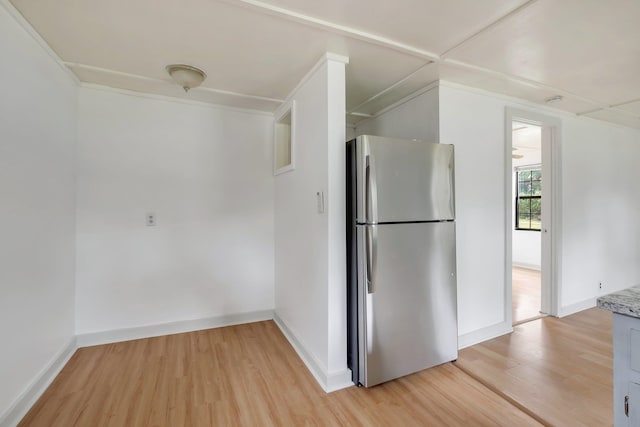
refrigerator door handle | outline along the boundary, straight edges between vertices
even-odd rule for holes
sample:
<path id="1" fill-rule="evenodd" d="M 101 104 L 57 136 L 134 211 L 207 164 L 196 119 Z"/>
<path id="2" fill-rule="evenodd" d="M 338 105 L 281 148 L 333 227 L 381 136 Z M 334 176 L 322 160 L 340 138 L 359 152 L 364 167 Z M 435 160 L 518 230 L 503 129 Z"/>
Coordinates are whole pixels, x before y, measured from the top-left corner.
<path id="1" fill-rule="evenodd" d="M 377 248 L 378 234 L 377 225 L 368 225 L 366 228 L 366 258 L 367 276 L 366 280 L 367 284 L 367 293 L 371 294 L 375 292 L 375 288 L 377 268 Z"/>
<path id="2" fill-rule="evenodd" d="M 375 165 L 373 158 L 368 154 L 366 157 L 366 173 L 365 171 L 366 179 L 366 221 L 370 224 L 377 224 L 378 217 L 377 188 L 377 181 Z"/>

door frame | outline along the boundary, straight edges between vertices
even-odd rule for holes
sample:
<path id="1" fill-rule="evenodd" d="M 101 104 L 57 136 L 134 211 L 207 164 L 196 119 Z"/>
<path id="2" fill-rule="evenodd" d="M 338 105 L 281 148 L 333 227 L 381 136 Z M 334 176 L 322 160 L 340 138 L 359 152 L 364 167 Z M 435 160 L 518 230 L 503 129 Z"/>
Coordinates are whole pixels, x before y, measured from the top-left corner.
<path id="1" fill-rule="evenodd" d="M 505 215 L 505 299 L 504 316 L 508 325 L 512 325 L 513 321 L 512 312 L 512 249 L 513 229 L 512 188 L 513 184 L 512 153 L 512 122 L 517 121 L 542 127 L 541 138 L 543 181 L 543 185 L 545 180 L 551 184 L 543 187 L 543 227 L 541 233 L 541 246 L 542 250 L 541 259 L 541 311 L 550 315 L 558 317 L 560 313 L 561 289 L 561 260 L 559 255 L 561 248 L 561 145 L 561 119 L 535 112 L 509 107 L 505 108 L 505 193 L 504 193 L 506 210 Z"/>

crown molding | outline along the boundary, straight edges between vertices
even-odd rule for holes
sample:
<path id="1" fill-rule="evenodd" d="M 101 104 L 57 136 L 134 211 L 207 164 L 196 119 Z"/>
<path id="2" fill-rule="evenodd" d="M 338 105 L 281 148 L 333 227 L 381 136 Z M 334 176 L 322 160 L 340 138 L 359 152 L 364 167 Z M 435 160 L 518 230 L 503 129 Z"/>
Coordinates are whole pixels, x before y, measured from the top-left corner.
<path id="1" fill-rule="evenodd" d="M 302 86 L 306 84 L 311 77 L 316 73 L 321 66 L 330 61 L 341 63 L 345 65 L 349 63 L 349 58 L 350 57 L 330 52 L 327 52 L 323 54 L 315 64 L 302 78 L 290 92 L 283 103 L 274 113 L 274 116 L 281 112 L 280 110 L 293 99 L 294 95 L 299 91 Z"/>
<path id="2" fill-rule="evenodd" d="M 438 88 L 440 84 L 440 80 L 437 80 L 406 96 L 392 104 L 386 107 L 379 111 L 373 116 L 374 118 L 384 114 L 389 111 L 394 109 L 403 104 L 419 96 L 436 88 Z"/>
<path id="3" fill-rule="evenodd" d="M 0 5 L 25 31 L 40 47 L 43 51 L 51 57 L 71 80 L 78 85 L 80 84 L 80 80 L 69 68 L 65 66 L 64 62 L 58 55 L 31 25 L 15 7 L 11 4 L 9 0 L 0 0 Z"/>
<path id="4" fill-rule="evenodd" d="M 394 83 L 381 91 L 372 96 L 355 107 L 348 112 L 348 114 L 356 115 L 363 114 L 356 111 L 371 102 L 389 92 L 398 86 L 402 84 L 410 79 L 425 68 L 431 66 L 435 64 L 434 62 L 427 62 L 414 71 Z M 371 116 L 370 114 L 366 114 L 366 116 Z"/>
<path id="5" fill-rule="evenodd" d="M 115 75 L 133 79 L 153 82 L 172 86 L 176 86 L 172 81 L 144 76 L 90 65 L 80 63 L 68 62 L 64 62 L 65 65 L 71 68 L 79 68 L 92 71 L 97 71 L 102 73 Z M 212 88 L 201 86 L 199 86 L 190 90 L 203 91 L 232 96 L 277 103 L 282 103 L 286 100 L 260 96 Z"/>
<path id="6" fill-rule="evenodd" d="M 109 86 L 92 83 L 81 82 L 79 86 L 84 89 L 115 93 L 140 98 L 190 105 L 200 107 L 231 111 L 264 116 L 273 117 L 275 113 L 266 111 L 235 107 L 203 101 L 193 100 L 165 95 L 156 94 L 147 92 L 139 92 L 131 90 L 111 87 Z"/>

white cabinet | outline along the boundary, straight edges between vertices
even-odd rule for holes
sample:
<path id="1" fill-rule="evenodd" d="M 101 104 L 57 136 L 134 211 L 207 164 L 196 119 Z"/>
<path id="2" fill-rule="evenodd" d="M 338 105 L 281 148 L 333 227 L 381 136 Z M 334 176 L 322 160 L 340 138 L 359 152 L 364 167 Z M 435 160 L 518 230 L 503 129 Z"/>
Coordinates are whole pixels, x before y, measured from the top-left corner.
<path id="1" fill-rule="evenodd" d="M 614 377 L 614 427 L 640 427 L 640 319 L 615 313 L 613 317 L 613 335 Z"/>

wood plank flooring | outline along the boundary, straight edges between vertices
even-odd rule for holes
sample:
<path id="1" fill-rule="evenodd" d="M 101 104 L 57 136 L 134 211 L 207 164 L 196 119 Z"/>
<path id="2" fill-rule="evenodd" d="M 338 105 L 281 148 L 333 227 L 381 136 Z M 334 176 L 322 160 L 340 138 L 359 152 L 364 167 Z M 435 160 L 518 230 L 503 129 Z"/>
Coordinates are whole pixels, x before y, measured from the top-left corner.
<path id="1" fill-rule="evenodd" d="M 523 322 L 522 321 L 540 316 L 541 300 L 541 275 L 540 271 L 517 267 L 512 267 L 512 315 L 513 323 Z"/>
<path id="2" fill-rule="evenodd" d="M 606 426 L 612 424 L 612 376 L 611 313 L 593 308 L 561 320 L 549 317 L 516 326 L 514 333 L 462 350 L 457 362 L 446 364 L 369 389 L 353 387 L 329 394 L 323 392 L 274 323 L 270 321 L 79 349 L 57 378 L 21 422 L 21 426 L 330 426 L 336 425 L 361 426 Z"/>
<path id="3" fill-rule="evenodd" d="M 329 394 L 324 393 L 275 324 L 269 321 L 79 349 L 57 378 L 21 422 L 21 426 L 323 426 L 535 426 L 539 423 L 450 363 L 368 389 L 353 387 Z"/>
<path id="4" fill-rule="evenodd" d="M 547 317 L 519 325 L 514 328 L 514 333 L 488 341 L 461 351 L 456 365 L 506 398 L 540 417 L 547 425 L 560 426 L 611 426 L 613 417 L 612 400 L 612 317 L 610 312 L 594 308 L 561 319 Z"/>

